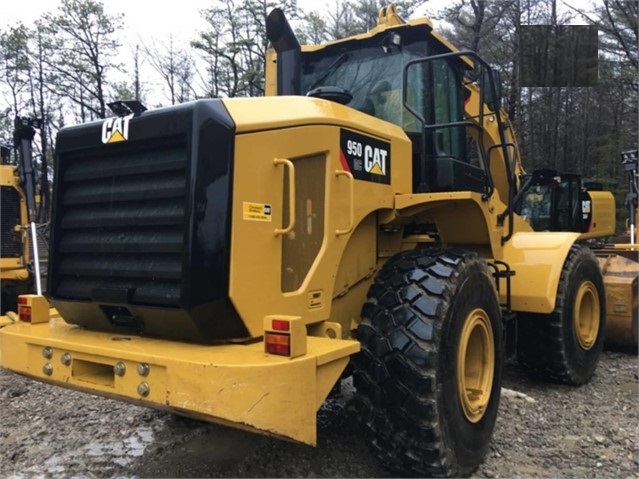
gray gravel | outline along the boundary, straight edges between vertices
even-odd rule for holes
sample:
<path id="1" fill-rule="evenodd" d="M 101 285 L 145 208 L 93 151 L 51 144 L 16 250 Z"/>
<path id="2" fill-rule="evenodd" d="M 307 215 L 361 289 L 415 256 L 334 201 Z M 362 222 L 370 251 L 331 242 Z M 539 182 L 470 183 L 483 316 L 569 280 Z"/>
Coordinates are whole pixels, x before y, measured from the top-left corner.
<path id="1" fill-rule="evenodd" d="M 330 400 L 320 412 L 319 445 L 313 448 L 184 418 L 82 393 L 60 389 L 0 369 L 0 478 L 62 477 L 392 477 L 369 453 L 349 404 L 350 388 L 344 387 L 342 396 Z M 593 478 L 610 479 L 639 478 L 638 405 L 639 391 L 637 354 L 606 351 L 603 356 L 592 382 L 580 388 L 551 385 L 528 380 L 514 363 L 507 365 L 498 421 L 488 457 L 473 478 Z"/>

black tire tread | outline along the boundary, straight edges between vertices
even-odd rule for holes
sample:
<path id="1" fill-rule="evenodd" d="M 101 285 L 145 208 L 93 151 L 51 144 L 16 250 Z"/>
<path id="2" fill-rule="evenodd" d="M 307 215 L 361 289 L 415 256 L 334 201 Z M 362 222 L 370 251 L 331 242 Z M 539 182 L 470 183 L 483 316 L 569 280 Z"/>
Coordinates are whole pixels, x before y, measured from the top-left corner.
<path id="1" fill-rule="evenodd" d="M 404 252 L 388 261 L 377 275 L 362 311 L 362 320 L 357 333 L 363 349 L 354 359 L 354 382 L 358 392 L 358 408 L 372 450 L 385 467 L 403 476 L 424 477 L 459 477 L 469 475 L 478 465 L 464 466 L 455 461 L 443 439 L 442 423 L 436 401 L 438 350 L 442 329 L 441 318 L 453 299 L 455 279 L 463 268 L 481 268 L 487 271 L 484 260 L 473 253 L 462 250 L 419 249 Z"/>
<path id="2" fill-rule="evenodd" d="M 571 325 L 571 319 L 563 317 L 569 307 L 567 296 L 576 266 L 590 263 L 590 267 L 600 270 L 594 253 L 588 248 L 580 245 L 572 245 L 562 270 L 557 295 L 555 310 L 550 314 L 518 313 L 519 338 L 518 343 L 518 361 L 522 369 L 533 378 L 558 384 L 579 385 L 586 383 L 594 371 L 594 366 L 584 373 L 571 356 L 571 348 L 575 348 L 570 340 L 571 332 L 567 330 Z M 603 278 L 598 278 L 595 284 L 599 286 L 599 295 L 602 302 L 599 336 L 589 355 L 598 358 L 603 348 L 603 334 L 605 327 L 605 294 L 603 294 Z"/>

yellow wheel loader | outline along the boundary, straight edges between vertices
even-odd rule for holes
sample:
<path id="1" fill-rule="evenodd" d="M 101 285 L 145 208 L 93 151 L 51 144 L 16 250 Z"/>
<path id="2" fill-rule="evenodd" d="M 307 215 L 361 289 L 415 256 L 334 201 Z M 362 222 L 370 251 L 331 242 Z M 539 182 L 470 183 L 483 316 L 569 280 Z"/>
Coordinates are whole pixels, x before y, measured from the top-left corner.
<path id="1" fill-rule="evenodd" d="M 29 267 L 31 256 L 27 231 L 25 227 L 28 223 L 26 198 L 17 166 L 7 164 L 9 156 L 9 147 L 2 145 L 2 160 L 0 166 L 0 283 L 1 290 L 0 314 L 4 314 L 9 311 L 16 311 L 18 295 L 27 293 L 31 291 L 32 274 Z M 0 325 L 4 321 L 0 319 Z"/>
<path id="2" fill-rule="evenodd" d="M 35 172 L 32 155 L 32 142 L 36 129 L 41 127 L 41 120 L 32 118 L 17 116 L 14 121 L 14 145 L 18 153 L 18 166 L 9 164 L 10 150 L 8 146 L 0 145 L 1 158 L 0 169 L 1 210 L 0 215 L 0 278 L 2 295 L 0 305 L 1 315 L 18 310 L 18 296 L 32 292 L 42 296 L 40 265 L 40 257 L 38 251 L 38 238 L 35 221 L 38 197 L 35 191 Z M 0 317 L 0 325 L 9 324 L 12 320 L 7 317 Z"/>
<path id="3" fill-rule="evenodd" d="M 605 335 L 606 345 L 615 348 L 632 348 L 636 352 L 638 337 L 638 312 L 639 246 L 636 241 L 635 222 L 637 207 L 637 150 L 622 153 L 622 164 L 629 177 L 629 190 L 626 201 L 629 210 L 627 232 L 614 238 L 614 243 L 591 242 L 601 235 L 591 232 L 591 227 L 598 219 L 592 216 L 592 198 L 601 194 L 602 186 L 597 183 L 582 183 L 580 175 L 567 174 L 548 169 L 538 170 L 523 176 L 523 185 L 516 202 L 516 211 L 537 231 L 581 231 L 580 240 L 590 240 L 589 244 L 595 253 L 604 274 L 604 282 L 606 293 L 607 313 Z M 611 218 L 611 211 L 605 215 Z"/>
<path id="4" fill-rule="evenodd" d="M 639 173 L 638 150 L 621 152 L 622 164 L 628 178 L 628 193 L 626 199 L 626 204 L 628 211 L 627 227 L 625 233 L 614 238 L 614 242 L 594 249 L 603 271 L 606 290 L 606 299 L 608 307 L 606 335 L 606 344 L 618 348 L 625 348 L 636 354 L 639 341 L 639 244 L 637 240 L 636 221 L 639 214 L 638 200 L 639 194 Z"/>
<path id="5" fill-rule="evenodd" d="M 268 15 L 267 97 L 209 99 L 148 111 L 138 101 L 112 104 L 116 117 L 63 129 L 57 138 L 47 297 L 58 312 L 49 314 L 41 296 L 20 297 L 19 321 L 0 329 L 1 366 L 39 380 L 315 445 L 317 410 L 340 379 L 352 373 L 357 391 L 357 407 L 372 451 L 393 473 L 425 477 L 470 475 L 485 457 L 496 421 L 504 360 L 516 351 L 525 370 L 544 379 L 578 386 L 591 379 L 602 349 L 607 309 L 602 272 L 592 251 L 578 242 L 581 236 L 608 236 L 614 232 L 614 201 L 610 192 L 590 192 L 589 213 L 575 231 L 536 231 L 518 210 L 524 174 L 514 134 L 500 103 L 499 78 L 479 55 L 454 48 L 425 18 L 403 21 L 392 6 L 381 9 L 377 26 L 366 33 L 322 45 L 300 46 L 280 9 Z"/>

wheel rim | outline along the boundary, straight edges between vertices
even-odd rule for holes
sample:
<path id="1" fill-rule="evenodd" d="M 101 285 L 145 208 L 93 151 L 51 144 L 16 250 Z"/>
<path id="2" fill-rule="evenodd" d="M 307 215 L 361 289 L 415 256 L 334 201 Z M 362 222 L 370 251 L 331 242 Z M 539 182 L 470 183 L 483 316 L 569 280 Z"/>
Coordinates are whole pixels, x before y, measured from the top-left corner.
<path id="1" fill-rule="evenodd" d="M 490 400 L 494 374 L 495 354 L 495 344 L 490 319 L 485 311 L 481 309 L 475 309 L 467 317 L 462 330 L 461 335 L 457 361 L 457 373 L 458 393 L 464 414 L 468 421 L 475 423 L 481 420 L 486 410 Z"/>
<path id="2" fill-rule="evenodd" d="M 588 350 L 592 348 L 598 335 L 600 324 L 600 313 L 599 298 L 597 290 L 594 284 L 589 281 L 583 282 L 577 292 L 574 309 L 573 318 L 574 328 L 576 337 L 581 349 Z"/>

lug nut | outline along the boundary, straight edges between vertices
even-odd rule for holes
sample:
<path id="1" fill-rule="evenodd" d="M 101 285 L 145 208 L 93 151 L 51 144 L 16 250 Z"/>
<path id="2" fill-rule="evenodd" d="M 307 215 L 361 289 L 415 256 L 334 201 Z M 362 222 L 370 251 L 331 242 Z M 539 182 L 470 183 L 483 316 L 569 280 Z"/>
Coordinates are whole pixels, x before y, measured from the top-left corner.
<path id="1" fill-rule="evenodd" d="M 43 357 L 47 359 L 51 359 L 53 354 L 52 348 L 50 347 L 44 347 L 42 351 L 42 353 Z"/>
<path id="2" fill-rule="evenodd" d="M 137 390 L 138 394 L 143 397 L 149 396 L 148 395 L 150 391 L 150 387 L 148 383 L 147 382 L 143 382 L 138 385 Z"/>
<path id="3" fill-rule="evenodd" d="M 53 368 L 51 364 L 50 363 L 46 363 L 43 367 L 43 369 L 42 370 L 45 375 L 50 376 L 53 372 Z"/>
<path id="4" fill-rule="evenodd" d="M 113 368 L 114 374 L 119 375 L 117 376 L 122 376 L 125 374 L 126 370 L 126 364 L 121 361 L 119 361 L 119 362 L 115 364 Z"/>
<path id="5" fill-rule="evenodd" d="M 150 368 L 149 364 L 145 363 L 140 363 L 139 365 L 138 363 L 137 370 L 138 374 L 142 376 L 146 376 L 149 374 Z"/>
<path id="6" fill-rule="evenodd" d="M 62 364 L 66 366 L 68 366 L 71 364 L 72 360 L 71 354 L 67 352 L 65 352 L 61 357 L 60 359 Z"/>

